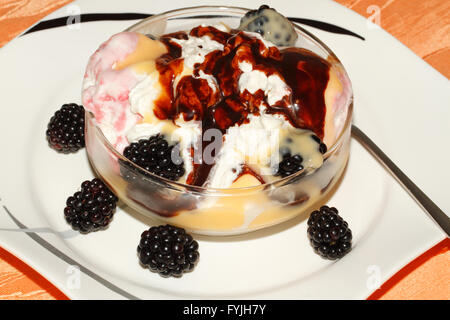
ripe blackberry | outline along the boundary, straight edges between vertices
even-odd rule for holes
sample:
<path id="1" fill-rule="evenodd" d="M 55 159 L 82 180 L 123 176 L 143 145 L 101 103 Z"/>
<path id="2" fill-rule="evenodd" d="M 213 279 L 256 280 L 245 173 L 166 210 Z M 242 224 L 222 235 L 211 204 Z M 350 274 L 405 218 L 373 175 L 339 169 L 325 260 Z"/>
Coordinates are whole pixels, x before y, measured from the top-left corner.
<path id="1" fill-rule="evenodd" d="M 283 154 L 283 160 L 279 163 L 277 173 L 276 171 L 275 176 L 287 177 L 288 176 L 303 169 L 304 168 L 302 164 L 303 160 L 303 158 L 298 154 L 292 156 L 290 152 L 286 152 L 288 153 Z"/>
<path id="2" fill-rule="evenodd" d="M 193 240 L 192 236 L 186 233 L 184 229 L 169 225 L 153 226 L 142 233 L 140 242 L 137 249 L 139 259 L 141 264 L 151 269 L 151 271 L 159 273 L 162 277 L 181 277 L 183 273 L 194 269 L 195 265 L 199 258 L 198 245 L 197 241 Z"/>
<path id="3" fill-rule="evenodd" d="M 51 147 L 59 152 L 66 153 L 74 152 L 84 147 L 85 143 L 84 131 L 85 125 L 84 110 L 83 106 L 73 103 L 68 104 L 64 104 L 51 118 L 48 124 L 46 132 L 46 137 L 50 146 Z"/>
<path id="4" fill-rule="evenodd" d="M 302 163 L 304 159 L 298 154 L 292 155 L 291 149 L 288 147 L 284 147 L 280 149 L 280 153 L 282 156 L 282 161 L 279 163 L 278 168 L 274 175 L 277 176 L 286 177 L 299 171 L 305 169 Z M 319 137 L 314 134 L 311 134 L 311 138 L 318 144 L 317 148 L 321 154 L 325 154 L 327 151 L 327 146 L 321 141 Z M 289 144 L 293 142 L 293 140 L 287 137 L 286 142 Z"/>
<path id="5" fill-rule="evenodd" d="M 311 134 L 311 138 L 319 144 L 319 151 L 323 154 L 325 154 L 327 151 L 327 146 L 321 141 L 319 137 L 313 134 L 312 136 Z"/>
<path id="6" fill-rule="evenodd" d="M 159 176 L 173 181 L 177 180 L 185 174 L 184 164 L 180 156 L 173 154 L 178 150 L 175 149 L 176 145 L 170 145 L 164 138 L 164 136 L 158 134 L 146 139 L 142 139 L 137 142 L 132 143 L 124 149 L 123 155 L 128 159 L 142 168 Z M 133 180 L 133 175 L 130 171 L 131 167 L 127 166 L 126 170 L 121 171 L 126 180 Z M 178 163 L 172 162 L 172 155 L 177 156 L 176 159 Z"/>
<path id="7" fill-rule="evenodd" d="M 85 233 L 106 228 L 109 224 L 113 216 L 118 199 L 100 179 L 96 178 L 90 181 L 84 181 L 81 185 L 81 191 L 75 192 L 73 196 L 69 197 L 66 202 L 66 206 L 64 210 L 64 215 L 67 222 L 71 225 L 73 229 Z"/>
<path id="8" fill-rule="evenodd" d="M 322 206 L 320 209 L 312 212 L 308 220 L 308 237 L 315 252 L 325 258 L 333 260 L 341 258 L 351 250 L 352 231 L 348 227 L 348 223 L 340 217 L 336 208 L 326 206 Z"/>

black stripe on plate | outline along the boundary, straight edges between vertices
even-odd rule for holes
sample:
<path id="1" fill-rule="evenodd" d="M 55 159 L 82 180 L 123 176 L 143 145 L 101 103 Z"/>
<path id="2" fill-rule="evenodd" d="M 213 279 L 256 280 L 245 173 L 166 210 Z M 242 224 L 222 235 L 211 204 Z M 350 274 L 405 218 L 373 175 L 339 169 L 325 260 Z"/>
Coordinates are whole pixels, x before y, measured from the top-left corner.
<path id="1" fill-rule="evenodd" d="M 78 16 L 66 16 L 58 18 L 47 20 L 42 21 L 37 24 L 21 35 L 24 35 L 43 30 L 55 28 L 65 26 L 69 24 L 69 19 L 73 19 L 75 17 L 80 17 L 80 23 L 98 21 L 117 21 L 134 20 L 143 19 L 153 15 L 152 14 L 130 13 L 96 13 L 94 14 L 91 13 L 87 14 L 81 14 Z"/>
<path id="2" fill-rule="evenodd" d="M 57 257 L 64 261 L 70 265 L 77 266 L 82 272 L 112 291 L 128 299 L 133 300 L 139 300 L 139 298 L 118 287 L 89 269 L 79 263 L 52 245 L 27 227 L 17 219 L 5 205 L 3 205 L 3 208 L 8 215 L 21 230 L 26 231 L 26 235 L 28 236 L 39 244 Z"/>
<path id="3" fill-rule="evenodd" d="M 80 23 L 98 21 L 115 21 L 134 20 L 143 19 L 153 15 L 154 14 L 136 13 L 89 13 L 79 15 Z M 316 20 L 292 17 L 287 18 L 293 22 L 313 27 L 325 31 L 338 34 L 342 34 L 358 38 L 364 41 L 365 38 L 349 30 L 336 25 Z M 69 24 L 69 19 L 73 19 L 75 16 L 65 16 L 63 17 L 42 21 L 37 24 L 22 34 L 24 35 L 42 30 L 65 26 Z M 219 17 L 225 17 L 219 15 L 215 16 L 207 15 L 202 16 L 198 15 L 196 16 L 188 17 L 192 19 L 196 18 Z"/>
<path id="4" fill-rule="evenodd" d="M 351 31 L 333 24 L 328 23 L 315 20 L 307 19 L 302 18 L 288 17 L 289 20 L 297 23 L 310 26 L 321 30 L 333 33 L 342 34 L 356 37 L 364 41 L 365 41 L 365 38 Z"/>

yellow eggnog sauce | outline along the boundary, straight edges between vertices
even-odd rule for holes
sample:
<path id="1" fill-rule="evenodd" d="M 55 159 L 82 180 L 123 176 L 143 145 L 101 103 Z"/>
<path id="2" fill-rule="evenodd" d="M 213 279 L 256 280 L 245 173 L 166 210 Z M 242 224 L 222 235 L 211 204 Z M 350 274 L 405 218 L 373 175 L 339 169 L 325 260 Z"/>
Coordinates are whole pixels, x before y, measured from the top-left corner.
<path id="1" fill-rule="evenodd" d="M 262 185 L 252 174 L 243 174 L 230 188 L 225 190 L 215 201 L 211 201 L 209 195 L 202 207 L 194 210 L 181 212 L 176 216 L 166 219 L 170 223 L 180 225 L 193 231 L 201 233 L 205 230 L 210 234 L 216 231 L 217 235 L 239 233 L 239 230 L 255 230 L 289 220 L 301 213 L 308 212 L 325 203 L 328 194 L 333 192 L 345 169 L 348 158 L 348 152 L 336 154 L 337 158 L 333 160 L 333 166 L 337 166 L 335 174 L 330 182 L 322 181 L 317 177 L 308 180 L 302 178 L 301 188 L 307 197 L 304 202 L 293 205 L 284 205 L 269 195 L 269 192 L 260 189 L 246 193 L 244 187 Z"/>
<path id="2" fill-rule="evenodd" d="M 161 56 L 162 54 L 167 53 L 167 49 L 165 45 L 161 42 L 156 40 L 152 40 L 144 35 L 137 33 L 138 38 L 138 42 L 135 50 L 131 53 L 124 59 L 120 61 L 115 64 L 114 69 L 119 70 L 123 69 L 132 65 L 143 62 L 153 61 L 157 58 Z M 143 68 L 146 64 L 143 64 L 139 67 Z"/>
<path id="3" fill-rule="evenodd" d="M 194 230 L 208 229 L 213 230 L 227 230 L 239 228 L 245 223 L 245 211 L 250 197 L 246 195 L 237 195 L 242 192 L 237 189 L 261 184 L 252 174 L 244 174 L 233 183 L 231 187 L 237 190 L 232 190 L 228 189 L 216 198 L 206 200 L 206 207 L 211 203 L 211 208 L 200 208 L 195 210 L 185 211 L 169 219 L 172 223 L 182 225 Z M 258 195 L 258 198 L 264 199 L 263 195 Z M 251 196 L 251 200 L 255 195 Z"/>

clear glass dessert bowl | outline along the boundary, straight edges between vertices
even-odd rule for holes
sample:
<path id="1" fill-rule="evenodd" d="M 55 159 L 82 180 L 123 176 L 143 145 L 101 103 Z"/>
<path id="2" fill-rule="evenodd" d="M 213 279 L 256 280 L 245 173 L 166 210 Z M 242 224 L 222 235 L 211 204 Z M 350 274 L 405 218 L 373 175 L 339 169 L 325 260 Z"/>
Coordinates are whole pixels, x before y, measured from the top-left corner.
<path id="1" fill-rule="evenodd" d="M 342 65 L 332 51 L 318 39 L 295 24 L 295 29 L 299 36 L 295 46 L 308 49 L 329 62 L 330 66 L 330 73 L 336 81 L 332 86 L 329 82 L 329 87 L 339 92 L 327 100 L 334 105 L 327 108 L 326 126 L 325 131 L 329 131 L 325 142 L 328 148 L 322 166 L 313 170 L 306 169 L 271 182 L 255 186 L 247 186 L 224 189 L 207 188 L 171 181 L 144 170 L 126 158 L 112 146 L 98 126 L 92 113 L 86 111 L 86 146 L 89 159 L 95 171 L 110 187 L 125 204 L 146 216 L 155 217 L 170 224 L 185 228 L 191 232 L 208 235 L 230 235 L 244 233 L 275 225 L 312 210 L 324 201 L 343 173 L 348 159 L 352 116 L 352 92 L 350 82 Z M 237 28 L 242 17 L 249 9 L 233 7 L 203 6 L 175 10 L 147 18 L 132 26 L 127 30 L 158 37 L 162 35 L 192 28 L 202 24 L 213 25 L 223 23 L 232 28 Z"/>

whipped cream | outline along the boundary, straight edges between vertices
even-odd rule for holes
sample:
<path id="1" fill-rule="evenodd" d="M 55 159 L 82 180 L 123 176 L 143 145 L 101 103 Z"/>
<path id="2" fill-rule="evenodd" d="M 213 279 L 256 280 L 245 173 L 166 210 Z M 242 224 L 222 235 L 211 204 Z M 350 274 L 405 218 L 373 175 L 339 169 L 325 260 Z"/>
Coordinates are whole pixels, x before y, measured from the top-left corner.
<path id="1" fill-rule="evenodd" d="M 260 116 L 249 115 L 249 122 L 240 126 L 236 125 L 228 129 L 225 135 L 223 145 L 216 160 L 216 164 L 211 171 L 207 184 L 211 188 L 228 188 L 239 177 L 245 164 L 261 176 L 269 175 L 273 174 L 273 166 L 279 163 L 280 133 L 282 129 L 294 128 L 279 115 L 274 115 L 266 114 L 262 112 Z"/>
<path id="2" fill-rule="evenodd" d="M 184 63 L 187 68 L 193 69 L 195 64 L 199 63 L 203 63 L 206 55 L 211 52 L 218 50 L 223 50 L 223 45 L 213 40 L 208 36 L 199 37 L 195 37 L 189 36 L 187 40 L 181 39 L 172 39 L 172 41 L 180 45 L 182 49 L 181 57 L 184 58 Z"/>
<path id="3" fill-rule="evenodd" d="M 242 93 L 246 90 L 252 94 L 261 89 L 265 94 L 268 104 L 272 105 L 279 101 L 284 97 L 290 95 L 291 91 L 289 87 L 285 83 L 278 75 L 274 74 L 267 77 L 265 73 L 259 70 L 254 70 L 252 65 L 249 61 L 239 62 L 239 67 L 243 72 L 239 79 L 239 88 Z"/>

